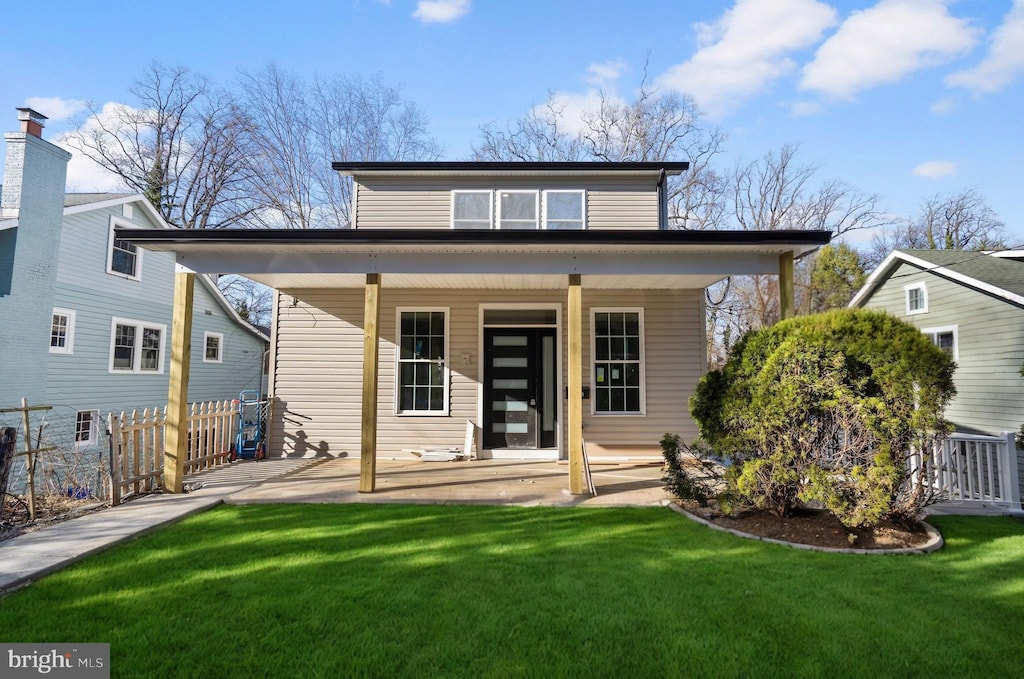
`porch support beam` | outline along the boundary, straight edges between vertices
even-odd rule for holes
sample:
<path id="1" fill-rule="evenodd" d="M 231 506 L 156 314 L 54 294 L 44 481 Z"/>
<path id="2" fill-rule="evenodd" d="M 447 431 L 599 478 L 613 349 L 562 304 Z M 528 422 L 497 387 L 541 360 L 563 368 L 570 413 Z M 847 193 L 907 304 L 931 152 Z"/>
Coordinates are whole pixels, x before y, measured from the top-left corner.
<path id="1" fill-rule="evenodd" d="M 570 274 L 568 284 L 568 314 L 567 323 L 568 345 L 568 412 L 567 416 L 569 471 L 570 492 L 575 495 L 588 494 L 588 490 L 585 477 L 583 447 L 582 399 L 582 287 L 580 274 Z"/>
<path id="2" fill-rule="evenodd" d="M 163 486 L 165 493 L 182 493 L 188 438 L 188 388 L 190 368 L 194 281 L 195 274 L 179 271 L 175 274 L 168 398 L 165 425 Z"/>
<path id="3" fill-rule="evenodd" d="M 364 313 L 364 329 L 361 433 L 359 492 L 370 493 L 375 490 L 376 466 L 377 414 L 379 331 L 381 277 L 379 273 L 366 274 Z"/>
<path id="4" fill-rule="evenodd" d="M 779 256 L 779 283 L 780 305 L 780 320 L 795 318 L 794 270 L 794 257 L 792 252 L 785 252 Z"/>

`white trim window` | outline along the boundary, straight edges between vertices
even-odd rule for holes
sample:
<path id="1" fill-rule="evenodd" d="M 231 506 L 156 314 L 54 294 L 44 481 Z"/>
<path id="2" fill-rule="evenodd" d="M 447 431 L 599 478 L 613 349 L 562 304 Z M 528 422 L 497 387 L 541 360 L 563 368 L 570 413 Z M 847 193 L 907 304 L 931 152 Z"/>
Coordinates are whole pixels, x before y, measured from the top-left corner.
<path id="1" fill-rule="evenodd" d="M 593 308 L 591 312 L 592 400 L 592 413 L 598 415 L 645 415 L 644 325 L 642 308 Z"/>
<path id="2" fill-rule="evenodd" d="M 911 315 L 925 313 L 928 311 L 928 299 L 926 285 L 923 281 L 904 286 L 906 314 Z"/>
<path id="3" fill-rule="evenodd" d="M 145 373 L 162 374 L 164 370 L 164 352 L 166 333 L 166 325 L 113 317 L 111 323 L 111 334 L 109 364 L 109 373 Z"/>
<path id="4" fill-rule="evenodd" d="M 920 331 L 930 338 L 933 344 L 945 352 L 952 358 L 954 362 L 959 362 L 958 345 L 958 325 L 930 328 L 925 328 Z"/>
<path id="5" fill-rule="evenodd" d="M 49 352 L 57 354 L 72 354 L 73 350 L 76 316 L 76 312 L 72 310 L 54 307 L 52 315 L 50 342 Z"/>
<path id="6" fill-rule="evenodd" d="M 97 444 L 99 437 L 99 428 L 100 414 L 98 410 L 85 410 L 76 412 L 74 439 L 77 446 L 89 446 Z"/>
<path id="7" fill-rule="evenodd" d="M 451 207 L 452 221 L 451 225 L 453 229 L 477 229 L 490 230 L 493 225 L 493 190 L 452 190 L 451 195 Z"/>
<path id="8" fill-rule="evenodd" d="M 449 406 L 448 348 L 449 344 L 449 308 L 397 308 L 396 395 L 395 414 L 420 415 L 447 415 Z"/>
<path id="9" fill-rule="evenodd" d="M 544 190 L 544 228 L 550 230 L 581 230 L 586 228 L 586 192 L 582 190 Z"/>
<path id="10" fill-rule="evenodd" d="M 107 273 L 132 280 L 141 280 L 142 251 L 133 243 L 115 238 L 114 228 L 119 227 L 131 227 L 135 225 L 111 215 L 107 256 Z"/>
<path id="11" fill-rule="evenodd" d="M 498 192 L 498 229 L 536 230 L 539 225 L 539 213 L 538 209 L 539 197 L 539 192 L 535 190 L 503 190 Z"/>
<path id="12" fill-rule="evenodd" d="M 203 353 L 203 362 L 208 363 L 222 363 L 223 357 L 224 335 L 221 333 L 208 331 L 204 332 Z"/>

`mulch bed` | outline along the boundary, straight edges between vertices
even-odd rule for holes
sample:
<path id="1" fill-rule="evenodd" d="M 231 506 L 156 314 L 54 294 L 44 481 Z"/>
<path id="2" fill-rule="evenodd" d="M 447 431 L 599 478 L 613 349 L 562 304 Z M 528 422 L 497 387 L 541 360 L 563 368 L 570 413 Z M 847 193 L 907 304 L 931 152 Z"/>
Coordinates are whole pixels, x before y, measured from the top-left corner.
<path id="1" fill-rule="evenodd" d="M 822 510 L 805 509 L 795 512 L 793 516 L 782 518 L 763 511 L 746 511 L 734 516 L 726 516 L 714 510 L 681 503 L 686 510 L 720 526 L 754 535 L 800 544 L 839 549 L 896 549 L 921 547 L 928 542 L 929 537 L 923 524 L 906 527 L 890 523 L 884 523 L 871 528 L 849 528 L 832 515 Z"/>

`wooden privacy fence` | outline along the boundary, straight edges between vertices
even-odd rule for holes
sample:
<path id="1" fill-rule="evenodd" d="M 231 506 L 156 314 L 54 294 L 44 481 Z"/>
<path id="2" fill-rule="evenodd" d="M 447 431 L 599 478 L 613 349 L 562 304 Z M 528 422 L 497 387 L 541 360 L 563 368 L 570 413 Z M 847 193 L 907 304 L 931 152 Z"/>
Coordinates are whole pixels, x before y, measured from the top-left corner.
<path id="1" fill-rule="evenodd" d="M 116 506 L 128 495 L 155 490 L 162 486 L 165 420 L 167 411 L 166 406 L 143 410 L 109 414 L 110 449 L 111 503 Z M 187 424 L 188 428 L 187 453 L 185 468 L 187 474 L 227 463 L 227 454 L 234 442 L 237 426 L 237 411 L 231 400 L 191 404 Z"/>
<path id="2" fill-rule="evenodd" d="M 954 433 L 944 439 L 934 442 L 924 463 L 916 452 L 914 460 L 917 469 L 924 471 L 928 483 L 941 494 L 944 502 L 962 507 L 980 509 L 995 508 L 1019 513 L 1022 508 L 1017 465 L 1017 452 L 1013 433 L 1009 433 L 1002 436 L 988 436 Z"/>

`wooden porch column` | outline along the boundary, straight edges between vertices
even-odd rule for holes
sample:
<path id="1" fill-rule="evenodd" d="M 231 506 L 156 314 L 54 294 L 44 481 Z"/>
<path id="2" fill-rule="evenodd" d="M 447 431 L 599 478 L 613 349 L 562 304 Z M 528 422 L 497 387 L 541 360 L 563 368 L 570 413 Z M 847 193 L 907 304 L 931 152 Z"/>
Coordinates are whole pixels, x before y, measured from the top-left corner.
<path id="1" fill-rule="evenodd" d="M 570 493 L 576 495 L 589 493 L 585 478 L 583 447 L 582 398 L 582 317 L 581 274 L 570 274 L 568 289 L 568 314 L 567 323 L 568 345 L 568 384 L 568 410 L 567 419 Z"/>
<path id="2" fill-rule="evenodd" d="M 167 407 L 165 424 L 163 485 L 165 493 L 183 493 L 183 479 L 187 452 L 188 428 L 188 388 L 190 368 L 194 282 L 195 274 L 179 271 L 175 275 L 174 299 L 172 323 L 171 356 Z"/>
<path id="3" fill-rule="evenodd" d="M 364 317 L 363 368 L 360 467 L 359 492 L 370 493 L 375 490 L 377 418 L 378 363 L 381 275 L 373 273 L 366 275 Z"/>
<path id="4" fill-rule="evenodd" d="M 780 305 L 780 321 L 795 317 L 794 271 L 794 258 L 792 252 L 787 252 L 780 255 L 779 260 L 779 283 Z"/>

